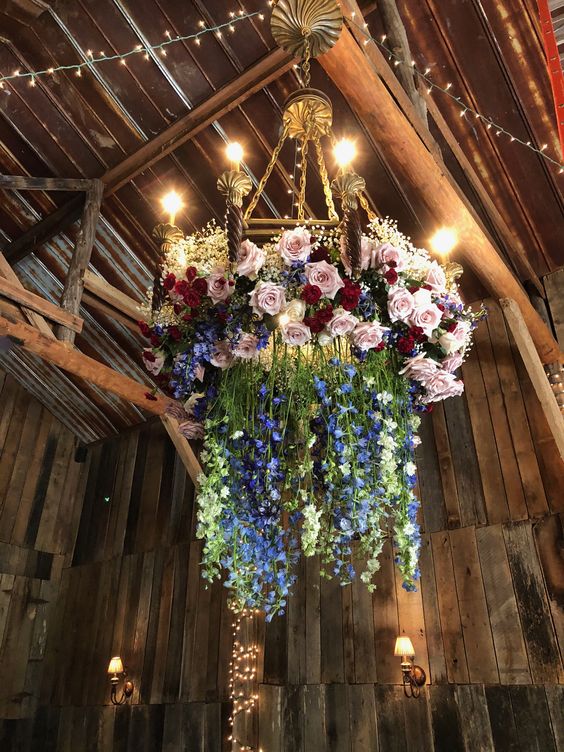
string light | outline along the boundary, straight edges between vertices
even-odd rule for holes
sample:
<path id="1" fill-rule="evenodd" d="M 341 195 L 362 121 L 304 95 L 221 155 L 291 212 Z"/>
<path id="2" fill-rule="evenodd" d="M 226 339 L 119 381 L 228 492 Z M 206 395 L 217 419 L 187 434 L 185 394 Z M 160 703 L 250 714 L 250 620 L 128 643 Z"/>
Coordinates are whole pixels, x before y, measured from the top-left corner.
<path id="1" fill-rule="evenodd" d="M 98 63 L 119 60 L 126 66 L 126 58 L 140 53 L 148 61 L 150 52 L 155 51 L 166 57 L 165 47 L 178 42 L 194 40 L 197 45 L 201 43 L 200 37 L 205 34 L 214 33 L 221 38 L 224 27 L 234 32 L 236 23 L 256 17 L 260 20 L 264 20 L 264 14 L 259 11 L 247 13 L 240 11 L 238 15 L 232 14 L 230 20 L 212 27 L 207 27 L 204 21 L 198 22 L 201 30 L 196 33 L 172 37 L 170 31 L 165 31 L 165 41 L 154 45 L 137 45 L 129 51 L 108 56 L 101 50 L 96 58 L 93 51 L 89 49 L 84 54 L 87 60 L 76 64 L 64 65 L 33 71 L 25 71 L 15 70 L 10 75 L 0 76 L 0 88 L 4 88 L 3 84 L 17 78 L 34 80 L 38 77 L 48 74 L 52 75 L 57 72 L 74 71 L 76 76 L 81 77 L 83 68 L 89 68 Z M 29 83 L 33 87 L 35 84 Z"/>
<path id="2" fill-rule="evenodd" d="M 393 60 L 394 66 L 407 65 L 427 86 L 427 93 L 431 94 L 432 90 L 438 90 L 449 97 L 463 108 L 459 112 L 461 118 L 468 113 L 473 114 L 475 118 L 485 124 L 487 129 L 496 128 L 496 136 L 504 135 L 508 137 L 511 143 L 516 142 L 534 152 L 555 166 L 559 168 L 558 174 L 564 173 L 564 164 L 546 154 L 547 145 L 543 144 L 542 148 L 538 148 L 529 141 L 525 141 L 512 134 L 490 118 L 483 115 L 471 106 L 462 102 L 461 96 L 456 96 L 450 92 L 453 84 L 449 81 L 444 88 L 431 80 L 429 76 L 432 69 L 428 68 L 423 72 L 419 71 L 412 61 L 405 61 L 392 50 L 385 46 L 386 35 L 381 36 L 379 40 L 369 35 L 364 28 L 351 18 L 346 20 L 365 35 L 364 45 L 372 41 L 385 51 L 389 60 Z"/>
<path id="3" fill-rule="evenodd" d="M 255 642 L 245 646 L 242 634 L 243 626 L 252 627 L 260 610 L 244 609 L 236 614 L 233 624 L 233 644 L 232 655 L 229 670 L 229 681 L 230 699 L 232 703 L 232 712 L 228 720 L 230 728 L 228 740 L 242 752 L 254 750 L 254 748 L 243 743 L 234 735 L 234 723 L 237 716 L 245 713 L 250 714 L 257 704 L 258 696 L 256 690 L 257 664 L 259 649 Z"/>

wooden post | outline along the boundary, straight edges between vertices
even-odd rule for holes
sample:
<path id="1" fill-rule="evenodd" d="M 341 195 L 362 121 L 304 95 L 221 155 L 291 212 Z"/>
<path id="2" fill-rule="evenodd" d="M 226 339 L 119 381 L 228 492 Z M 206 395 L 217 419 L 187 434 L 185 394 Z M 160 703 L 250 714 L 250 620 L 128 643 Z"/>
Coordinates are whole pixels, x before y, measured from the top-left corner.
<path id="1" fill-rule="evenodd" d="M 561 456 L 564 460 L 564 419 L 560 412 L 556 397 L 550 385 L 521 312 L 514 300 L 501 298 L 500 303 L 507 323 L 512 333 L 524 364 L 534 388 Z"/>
<path id="2" fill-rule="evenodd" d="M 321 65 L 339 88 L 374 140 L 381 145 L 392 168 L 399 176 L 411 181 L 420 193 L 421 202 L 436 219 L 437 224 L 455 228 L 458 234 L 460 251 L 464 262 L 472 269 L 495 298 L 512 298 L 519 306 L 543 363 L 550 363 L 560 358 L 560 350 L 551 333 L 531 304 L 525 291 L 501 258 L 473 215 L 445 176 L 441 168 L 426 148 L 380 79 L 377 73 L 351 35 L 345 27 L 336 46 L 318 59 Z M 363 81 L 362 88 L 357 85 L 357 81 Z"/>
<path id="3" fill-rule="evenodd" d="M 29 322 L 45 335 L 51 339 L 55 339 L 55 335 L 43 317 L 34 311 L 22 306 L 22 313 Z M 0 253 L 0 275 L 8 281 L 17 286 L 22 290 L 24 289 L 19 279 L 1 252 Z"/>
<path id="4" fill-rule="evenodd" d="M 76 244 L 69 266 L 61 299 L 61 307 L 73 314 L 78 316 L 84 283 L 84 275 L 89 263 L 95 237 L 96 228 L 98 221 L 104 186 L 100 180 L 93 180 L 87 193 L 81 221 L 81 225 Z M 59 339 L 70 343 L 74 342 L 75 332 L 62 325 L 58 327 L 57 334 Z"/>

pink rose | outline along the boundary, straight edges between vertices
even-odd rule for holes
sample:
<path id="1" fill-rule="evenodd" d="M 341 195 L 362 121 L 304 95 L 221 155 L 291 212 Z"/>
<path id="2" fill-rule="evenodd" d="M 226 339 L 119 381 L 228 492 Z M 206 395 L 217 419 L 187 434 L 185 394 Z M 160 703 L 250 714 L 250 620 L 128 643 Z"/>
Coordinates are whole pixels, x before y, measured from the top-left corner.
<path id="1" fill-rule="evenodd" d="M 414 300 L 413 296 L 407 289 L 400 287 L 390 289 L 387 306 L 389 315 L 392 322 L 400 321 L 405 322 L 410 316 L 414 309 Z"/>
<path id="2" fill-rule="evenodd" d="M 218 303 L 224 301 L 232 294 L 234 287 L 230 286 L 223 269 L 216 269 L 211 272 L 207 279 L 207 293 L 214 303 Z"/>
<path id="3" fill-rule="evenodd" d="M 376 247 L 374 254 L 375 260 L 375 265 L 380 266 L 389 266 L 391 262 L 395 264 L 394 268 L 399 272 L 404 268 L 405 264 L 404 256 L 401 250 L 388 243 L 384 243 Z"/>
<path id="4" fill-rule="evenodd" d="M 362 236 L 361 243 L 361 263 L 360 267 L 361 271 L 365 271 L 374 266 L 375 256 L 377 245 L 375 241 L 365 236 Z M 341 260 L 346 271 L 349 276 L 352 274 L 352 269 L 346 250 L 346 245 L 344 236 L 340 237 Z"/>
<path id="5" fill-rule="evenodd" d="M 426 403 L 440 401 L 455 396 L 460 396 L 464 390 L 464 386 L 463 382 L 457 379 L 453 374 L 443 370 L 438 369 L 436 373 L 429 377 L 424 385 L 427 392 L 423 397 L 422 401 Z"/>
<path id="6" fill-rule="evenodd" d="M 299 227 L 294 230 L 288 230 L 283 233 L 281 238 L 277 245 L 277 249 L 288 265 L 296 261 L 306 261 L 311 253 L 311 236 L 308 230 L 302 227 Z"/>
<path id="7" fill-rule="evenodd" d="M 222 341 L 217 341 L 214 345 L 214 350 L 209 362 L 214 366 L 223 369 L 229 368 L 232 364 L 234 357 L 229 343 L 226 339 Z"/>
<path id="8" fill-rule="evenodd" d="M 375 348 L 382 343 L 384 334 L 386 333 L 387 329 L 381 326 L 379 322 L 375 321 L 371 322 L 364 322 L 357 325 L 352 335 L 352 341 L 355 346 L 364 351 Z"/>
<path id="9" fill-rule="evenodd" d="M 185 438 L 189 440 L 194 439 L 204 439 L 204 429 L 202 424 L 196 421 L 188 419 L 179 423 L 178 427 L 179 431 Z"/>
<path id="10" fill-rule="evenodd" d="M 311 330 L 303 322 L 297 321 L 291 321 L 280 329 L 283 342 L 289 345 L 296 346 L 301 346 L 307 343 L 311 338 Z"/>
<path id="11" fill-rule="evenodd" d="M 251 279 L 255 279 L 258 272 L 264 264 L 266 259 L 266 252 L 247 239 L 241 243 L 237 259 L 237 271 L 239 275 L 246 276 Z"/>
<path id="12" fill-rule="evenodd" d="M 463 356 L 460 352 L 456 352 L 449 355 L 442 361 L 441 365 L 444 370 L 450 373 L 454 373 L 458 368 L 460 368 L 463 362 Z"/>
<path id="13" fill-rule="evenodd" d="M 321 291 L 324 296 L 333 299 L 338 291 L 344 286 L 344 282 L 340 277 L 335 267 L 323 260 L 316 263 L 306 264 L 305 273 L 308 283 L 312 285 L 316 285 Z"/>
<path id="14" fill-rule="evenodd" d="M 429 267 L 426 278 L 426 284 L 430 286 L 435 291 L 440 293 L 445 291 L 446 285 L 446 277 L 442 266 L 435 261 L 433 261 Z"/>
<path id="15" fill-rule="evenodd" d="M 286 304 L 285 295 L 285 291 L 283 287 L 269 282 L 259 282 L 250 295 L 250 303 L 253 308 L 254 313 L 262 317 L 264 313 L 271 315 L 276 315 Z"/>
<path id="16" fill-rule="evenodd" d="M 425 385 L 427 379 L 434 375 L 438 369 L 437 363 L 423 354 L 419 354 L 407 360 L 404 368 L 399 371 L 400 375 L 406 375 L 407 377 L 420 382 Z"/>
<path id="17" fill-rule="evenodd" d="M 155 376 L 159 374 L 164 366 L 165 358 L 164 354 L 160 351 L 153 352 L 150 348 L 146 348 L 143 354 L 145 367 L 148 372 Z"/>
<path id="18" fill-rule="evenodd" d="M 463 321 L 458 323 L 452 332 L 447 332 L 439 337 L 438 341 L 448 355 L 464 347 L 470 330 L 470 325 L 466 322 Z"/>
<path id="19" fill-rule="evenodd" d="M 428 337 L 432 336 L 433 331 L 437 328 L 442 318 L 443 313 L 432 301 L 431 292 L 424 289 L 419 289 L 413 295 L 414 309 L 409 319 L 410 325 L 420 327 Z"/>
<path id="20" fill-rule="evenodd" d="M 248 333 L 242 333 L 234 351 L 234 355 L 242 359 L 252 359 L 258 357 L 258 351 L 257 349 L 258 341 L 257 337 Z"/>
<path id="21" fill-rule="evenodd" d="M 352 333 L 359 322 L 359 320 L 351 313 L 342 308 L 337 308 L 333 313 L 333 317 L 328 325 L 328 329 L 332 336 L 343 336 Z"/>
<path id="22" fill-rule="evenodd" d="M 198 364 L 195 369 L 194 372 L 196 379 L 203 383 L 205 375 L 205 368 L 201 365 L 203 364 Z"/>

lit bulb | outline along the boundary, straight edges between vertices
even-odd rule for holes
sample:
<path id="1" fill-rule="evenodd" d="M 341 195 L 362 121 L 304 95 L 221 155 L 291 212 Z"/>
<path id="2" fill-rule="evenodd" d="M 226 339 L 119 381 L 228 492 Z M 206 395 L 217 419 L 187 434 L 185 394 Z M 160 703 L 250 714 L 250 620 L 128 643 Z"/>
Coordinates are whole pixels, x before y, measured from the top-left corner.
<path id="1" fill-rule="evenodd" d="M 241 145 L 237 142 L 233 142 L 228 145 L 226 151 L 227 158 L 229 159 L 232 164 L 232 169 L 238 171 L 243 157 L 243 149 Z"/>
<path id="2" fill-rule="evenodd" d="M 280 327 L 284 327 L 285 326 L 290 322 L 290 318 L 288 314 L 284 313 L 283 313 L 278 316 L 278 323 Z"/>
<path id="3" fill-rule="evenodd" d="M 353 160 L 356 154 L 356 149 L 355 145 L 351 140 L 343 139 L 335 145 L 334 152 L 335 158 L 340 168 L 343 169 L 347 167 Z"/>
<path id="4" fill-rule="evenodd" d="M 447 256 L 451 252 L 458 242 L 458 238 L 456 232 L 452 229 L 444 227 L 438 230 L 433 236 L 430 241 L 432 247 L 435 252 L 436 253 L 441 256 Z"/>
<path id="5" fill-rule="evenodd" d="M 169 221 L 172 226 L 175 222 L 175 217 L 178 212 L 183 206 L 182 200 L 179 194 L 175 191 L 170 191 L 160 200 L 164 209 L 169 215 Z"/>

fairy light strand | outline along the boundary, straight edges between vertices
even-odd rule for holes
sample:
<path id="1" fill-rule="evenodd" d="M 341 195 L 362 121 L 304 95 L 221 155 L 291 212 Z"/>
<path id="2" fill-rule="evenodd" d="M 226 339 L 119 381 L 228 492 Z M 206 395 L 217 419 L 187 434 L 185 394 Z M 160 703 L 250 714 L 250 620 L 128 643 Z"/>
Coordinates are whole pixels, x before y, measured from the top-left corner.
<path id="1" fill-rule="evenodd" d="M 232 711 L 228 720 L 231 731 L 228 740 L 238 748 L 239 752 L 249 752 L 256 749 L 240 741 L 235 734 L 234 726 L 236 717 L 245 713 L 249 714 L 256 707 L 258 700 L 258 695 L 256 691 L 257 665 L 259 650 L 258 645 L 254 642 L 245 646 L 241 634 L 243 626 L 248 626 L 252 629 L 260 610 L 244 609 L 237 614 L 233 623 L 233 648 L 229 671 L 229 689 L 232 706 Z"/>
<path id="2" fill-rule="evenodd" d="M 394 66 L 405 65 L 420 79 L 427 85 L 427 93 L 431 94 L 434 90 L 438 90 L 447 96 L 460 107 L 460 117 L 465 117 L 467 113 L 473 115 L 475 119 L 485 124 L 488 130 L 494 129 L 497 136 L 504 135 L 508 137 L 511 143 L 518 143 L 532 151 L 559 169 L 559 174 L 564 173 L 564 165 L 546 153 L 547 146 L 545 143 L 540 149 L 530 141 L 525 141 L 511 133 L 492 119 L 483 115 L 470 105 L 463 102 L 461 96 L 456 96 L 451 92 L 452 86 L 451 81 L 444 87 L 436 83 L 430 76 L 431 71 L 428 67 L 423 73 L 417 68 L 414 61 L 406 61 L 399 56 L 385 44 L 386 34 L 380 39 L 373 37 L 367 29 L 367 23 L 361 26 L 352 19 L 346 20 L 366 37 L 364 41 L 365 45 L 372 41 L 385 52 L 389 60 L 393 62 Z"/>
<path id="3" fill-rule="evenodd" d="M 102 62 L 118 60 L 125 66 L 128 57 L 142 55 L 146 60 L 150 52 L 155 51 L 166 57 L 166 47 L 179 42 L 195 40 L 196 44 L 200 44 L 201 37 L 210 33 L 220 37 L 224 29 L 235 31 L 235 25 L 243 21 L 253 18 L 264 20 L 264 14 L 260 11 L 250 12 L 250 13 L 241 12 L 237 14 L 231 11 L 229 21 L 208 28 L 203 21 L 200 22 L 201 28 L 198 32 L 190 34 L 173 36 L 169 31 L 165 32 L 165 40 L 156 45 L 137 45 L 127 52 L 110 55 L 105 55 L 102 51 L 97 58 L 92 51 L 82 52 L 85 60 L 79 63 L 68 65 L 62 65 L 35 71 L 25 71 L 15 70 L 12 74 L 0 76 L 0 88 L 3 88 L 4 82 L 29 79 L 29 86 L 36 86 L 36 79 L 41 76 L 54 74 L 58 72 L 74 71 L 76 76 L 82 76 L 82 71 Z"/>

